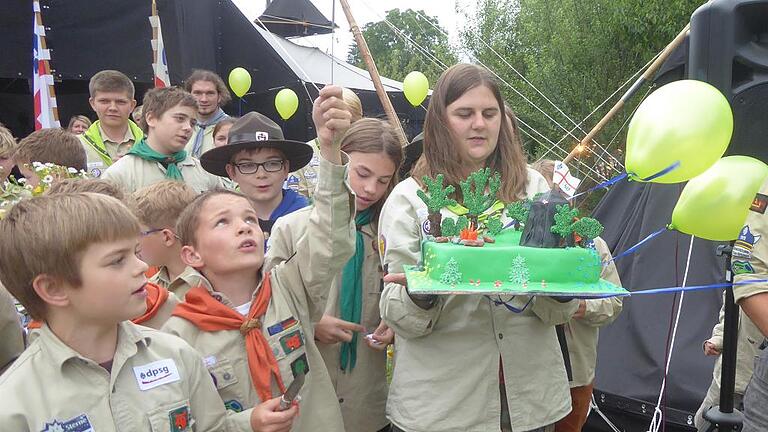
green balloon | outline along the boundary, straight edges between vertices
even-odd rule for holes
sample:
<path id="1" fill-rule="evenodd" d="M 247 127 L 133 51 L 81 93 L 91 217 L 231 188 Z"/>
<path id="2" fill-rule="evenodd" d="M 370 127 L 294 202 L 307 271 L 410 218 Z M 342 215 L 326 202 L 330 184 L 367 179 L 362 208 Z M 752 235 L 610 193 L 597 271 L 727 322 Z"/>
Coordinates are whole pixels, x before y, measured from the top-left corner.
<path id="1" fill-rule="evenodd" d="M 403 81 L 403 91 L 406 98 L 414 107 L 419 106 L 425 99 L 429 90 L 429 82 L 427 78 L 423 73 L 416 71 L 412 71 L 407 75 Z"/>
<path id="2" fill-rule="evenodd" d="M 229 75 L 228 80 L 230 87 L 235 95 L 240 98 L 247 93 L 251 86 L 251 77 L 248 71 L 241 67 L 237 67 L 232 70 Z"/>
<path id="3" fill-rule="evenodd" d="M 745 156 L 729 156 L 719 160 L 702 174 L 690 180 L 683 190 L 673 211 L 671 228 L 687 234 L 714 241 L 727 241 L 736 239 L 744 224 L 751 205 L 757 194 L 768 177 L 768 166 L 760 160 Z"/>
<path id="4" fill-rule="evenodd" d="M 299 103 L 297 94 L 291 89 L 285 88 L 278 92 L 275 98 L 275 106 L 278 113 L 283 120 L 288 120 L 297 110 Z"/>
<path id="5" fill-rule="evenodd" d="M 663 86 L 654 92 L 641 103 L 631 121 L 628 132 L 626 150 L 626 171 L 632 174 L 632 179 L 640 179 L 649 177 L 679 161 L 680 166 L 666 174 L 651 181 L 658 183 L 679 183 L 690 179 L 702 173 L 722 156 L 729 144 L 733 128 L 733 117 L 730 105 L 724 96 L 714 87 L 704 82 L 692 80 L 680 80 Z"/>

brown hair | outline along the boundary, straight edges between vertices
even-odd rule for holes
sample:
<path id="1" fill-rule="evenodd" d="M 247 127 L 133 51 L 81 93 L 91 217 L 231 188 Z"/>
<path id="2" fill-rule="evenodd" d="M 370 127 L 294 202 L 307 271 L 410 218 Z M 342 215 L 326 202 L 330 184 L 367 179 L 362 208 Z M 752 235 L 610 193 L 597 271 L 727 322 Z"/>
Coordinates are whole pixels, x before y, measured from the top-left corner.
<path id="1" fill-rule="evenodd" d="M 395 166 L 395 170 L 387 188 L 385 195 L 371 207 L 372 213 L 372 220 L 377 221 L 384 202 L 398 181 L 398 172 L 403 160 L 403 150 L 396 133 L 390 123 L 382 120 L 370 118 L 363 118 L 353 124 L 343 137 L 341 143 L 341 150 L 347 153 L 353 152 L 370 153 L 378 154 L 383 153 L 390 159 Z"/>
<path id="2" fill-rule="evenodd" d="M 33 288 L 33 280 L 40 275 L 45 274 L 77 287 L 82 284 L 80 271 L 83 252 L 92 244 L 115 241 L 138 236 L 139 230 L 138 220 L 124 205 L 114 198 L 94 193 L 45 195 L 24 200 L 13 206 L 6 216 L 0 222 L 0 280 L 7 289 L 26 309 L 35 320 L 46 319 L 46 305 Z M 86 266 L 94 264 L 85 262 Z"/>
<path id="3" fill-rule="evenodd" d="M 221 120 L 215 125 L 213 130 L 212 135 L 215 139 L 215 137 L 222 127 L 226 126 L 227 125 L 233 125 L 238 119 L 239 121 L 239 117 L 229 117 Z"/>
<path id="4" fill-rule="evenodd" d="M 531 168 L 539 172 L 547 181 L 551 187 L 553 182 L 554 170 L 555 161 L 547 159 L 541 159 L 531 164 Z"/>
<path id="5" fill-rule="evenodd" d="M 0 123 L 0 156 L 3 157 L 8 156 L 12 156 L 18 144 L 9 129 Z"/>
<path id="6" fill-rule="evenodd" d="M 412 176 L 420 185 L 424 176 L 434 177 L 438 174 L 443 174 L 447 184 L 454 185 L 456 191 L 453 197 L 462 199 L 459 183 L 466 174 L 456 143 L 457 139 L 453 134 L 447 120 L 447 106 L 454 102 L 469 90 L 479 86 L 485 86 L 494 94 L 502 117 L 497 147 L 487 158 L 485 165 L 493 171 L 499 172 L 502 182 L 498 195 L 503 202 L 512 202 L 524 197 L 527 183 L 526 156 L 523 151 L 516 125 L 516 118 L 507 119 L 504 103 L 498 85 L 489 71 L 482 67 L 469 64 L 457 64 L 447 69 L 440 77 L 433 91 L 426 116 L 424 130 L 424 151 L 412 171 Z"/>
<path id="7" fill-rule="evenodd" d="M 231 99 L 230 93 L 221 77 L 220 77 L 214 72 L 207 70 L 199 69 L 195 69 L 191 74 L 184 82 L 184 87 L 187 92 L 191 92 L 193 84 L 199 81 L 206 81 L 214 83 L 217 91 L 221 99 L 219 106 L 226 105 Z"/>
<path id="8" fill-rule="evenodd" d="M 129 206 L 141 223 L 151 228 L 166 228 L 175 229 L 177 220 L 183 211 L 197 196 L 196 192 L 186 183 L 172 180 L 165 180 L 144 187 L 134 192 L 131 196 Z"/>
<path id="9" fill-rule="evenodd" d="M 65 194 L 91 192 L 106 195 L 114 198 L 124 203 L 126 197 L 124 191 L 118 184 L 102 179 L 88 179 L 66 178 L 53 183 L 46 192 L 46 194 Z"/>
<path id="10" fill-rule="evenodd" d="M 35 131 L 20 141 L 14 155 L 17 164 L 37 162 L 44 163 L 52 163 L 59 166 L 81 170 L 87 170 L 87 157 L 83 146 L 78 138 L 70 132 L 60 128 L 50 128 Z"/>
<path id="11" fill-rule="evenodd" d="M 89 81 L 89 93 L 91 98 L 95 97 L 97 92 L 126 92 L 132 100 L 135 96 L 135 88 L 131 80 L 124 74 L 115 70 L 104 70 L 95 74 Z"/>
<path id="12" fill-rule="evenodd" d="M 76 115 L 71 117 L 67 127 L 66 129 L 70 132 L 75 122 L 79 121 L 84 123 L 89 127 L 90 127 L 92 123 L 90 119 L 87 117 L 83 115 Z"/>
<path id="13" fill-rule="evenodd" d="M 189 92 L 177 87 L 166 87 L 164 88 L 155 88 L 148 91 L 145 95 L 143 101 L 142 117 L 141 126 L 145 133 L 148 133 L 147 117 L 151 114 L 156 118 L 160 118 L 165 112 L 178 105 L 189 107 L 197 109 L 197 104 L 195 99 Z"/>
<path id="14" fill-rule="evenodd" d="M 231 195 L 243 198 L 255 209 L 255 205 L 252 199 L 239 192 L 227 189 L 217 188 L 197 196 L 181 213 L 176 223 L 176 234 L 180 239 L 182 246 L 190 245 L 197 246 L 197 239 L 196 235 L 199 224 L 199 216 L 203 208 L 207 201 L 216 196 L 223 195 Z"/>

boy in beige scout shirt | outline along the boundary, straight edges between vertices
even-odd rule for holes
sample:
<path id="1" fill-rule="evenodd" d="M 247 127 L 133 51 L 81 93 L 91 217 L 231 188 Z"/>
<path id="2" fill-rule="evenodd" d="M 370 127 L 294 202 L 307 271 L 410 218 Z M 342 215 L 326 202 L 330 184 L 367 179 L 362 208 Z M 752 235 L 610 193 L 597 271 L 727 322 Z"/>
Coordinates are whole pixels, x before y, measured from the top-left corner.
<path id="1" fill-rule="evenodd" d="M 166 180 L 142 188 L 132 194 L 129 206 L 141 223 L 141 234 L 139 256 L 148 265 L 157 267 L 158 271 L 150 278 L 150 282 L 163 287 L 167 289 L 177 297 L 182 300 L 188 290 L 199 284 L 199 280 L 193 276 L 195 272 L 188 268 L 181 258 L 180 254 L 182 246 L 175 228 L 178 219 L 183 210 L 194 200 L 197 195 L 189 186 L 181 182 Z"/>
<path id="2" fill-rule="evenodd" d="M 221 179 L 205 172 L 200 165 L 198 160 L 188 155 L 184 148 L 191 135 L 195 119 L 196 102 L 193 96 L 186 91 L 176 88 L 159 88 L 148 91 L 144 97 L 143 114 L 146 125 L 147 139 L 137 141 L 127 154 L 108 168 L 102 177 L 120 184 L 127 192 L 132 193 L 145 186 L 167 179 L 183 181 L 198 193 L 223 186 Z"/>
<path id="3" fill-rule="evenodd" d="M 88 170 L 94 177 L 98 177 L 115 161 L 126 154 L 134 144 L 143 138 L 144 134 L 140 127 L 128 118 L 136 105 L 134 85 L 128 77 L 119 71 L 111 70 L 105 70 L 97 73 L 92 77 L 89 83 L 90 105 L 99 118 L 84 133 L 78 136 L 87 154 Z"/>
<path id="4" fill-rule="evenodd" d="M 258 409 L 237 416 L 225 410 L 198 353 L 178 338 L 130 323 L 128 319 L 145 312 L 146 280 L 143 274 L 147 266 L 135 256 L 139 223 L 127 208 L 114 198 L 94 193 L 78 193 L 37 197 L 17 203 L 0 223 L 0 278 L 9 291 L 21 302 L 35 319 L 45 321 L 39 336 L 0 378 L 0 394 L 9 395 L 0 407 L 0 424 L 5 431 L 141 431 L 154 430 L 199 431 L 250 430 Z"/>
<path id="5" fill-rule="evenodd" d="M 322 89 L 315 104 L 314 117 L 321 141 L 320 183 L 315 196 L 315 206 L 310 214 L 307 235 L 299 238 L 295 255 L 266 272 L 263 268 L 264 256 L 264 240 L 253 205 L 248 198 L 236 192 L 216 191 L 201 196 L 184 211 L 178 222 L 178 232 L 183 241 L 182 256 L 186 263 L 199 271 L 208 283 L 190 290 L 163 329 L 187 340 L 202 354 L 226 406 L 235 411 L 259 402 L 269 403 L 297 378 L 306 374 L 306 381 L 301 390 L 301 413 L 291 431 L 343 431 L 344 427 L 335 394 L 314 339 L 313 323 L 321 317 L 332 278 L 351 255 L 354 247 L 354 225 L 352 221 L 352 196 L 346 182 L 347 170 L 338 146 L 335 142 L 349 126 L 349 116 L 340 97 L 340 87 L 330 86 Z"/>

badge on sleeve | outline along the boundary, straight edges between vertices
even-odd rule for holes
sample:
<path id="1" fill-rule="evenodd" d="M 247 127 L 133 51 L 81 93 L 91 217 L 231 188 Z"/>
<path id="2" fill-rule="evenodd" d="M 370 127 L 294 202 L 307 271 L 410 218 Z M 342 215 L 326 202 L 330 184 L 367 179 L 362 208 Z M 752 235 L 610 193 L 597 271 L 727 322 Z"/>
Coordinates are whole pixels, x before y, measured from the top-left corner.
<path id="1" fill-rule="evenodd" d="M 94 432 L 94 431 L 86 414 L 81 414 L 71 419 L 66 421 L 55 420 L 45 424 L 41 432 Z"/>
<path id="2" fill-rule="evenodd" d="M 732 263 L 732 270 L 735 275 L 746 274 L 754 274 L 755 271 L 752 265 L 748 261 L 744 261 L 734 260 Z"/>
<path id="3" fill-rule="evenodd" d="M 378 245 L 379 255 L 383 257 L 386 250 L 386 239 L 385 237 L 382 233 L 379 237 Z"/>
<path id="4" fill-rule="evenodd" d="M 748 225 L 745 225 L 741 231 L 738 238 L 734 243 L 732 253 L 732 257 L 744 260 L 751 260 L 754 247 L 761 239 L 761 235 L 754 235 Z"/>
<path id="5" fill-rule="evenodd" d="M 169 416 L 170 428 L 171 432 L 180 432 L 189 431 L 190 421 L 189 409 L 186 405 L 175 409 L 169 412 Z"/>
<path id="6" fill-rule="evenodd" d="M 763 194 L 757 193 L 751 205 L 750 210 L 761 214 L 765 214 L 766 208 L 768 208 L 768 196 Z"/>

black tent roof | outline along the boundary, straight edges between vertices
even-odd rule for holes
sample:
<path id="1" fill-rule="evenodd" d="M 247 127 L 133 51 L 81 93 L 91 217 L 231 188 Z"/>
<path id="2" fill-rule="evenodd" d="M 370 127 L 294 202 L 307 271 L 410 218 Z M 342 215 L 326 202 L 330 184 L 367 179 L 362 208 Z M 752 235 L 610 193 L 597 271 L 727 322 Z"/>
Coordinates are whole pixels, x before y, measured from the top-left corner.
<path id="1" fill-rule="evenodd" d="M 267 30 L 284 37 L 302 37 L 320 34 L 326 34 L 331 33 L 335 25 L 330 21 L 308 0 L 273 0 L 269 4 L 263 14 L 258 18 L 256 23 L 260 25 L 262 23 Z"/>

